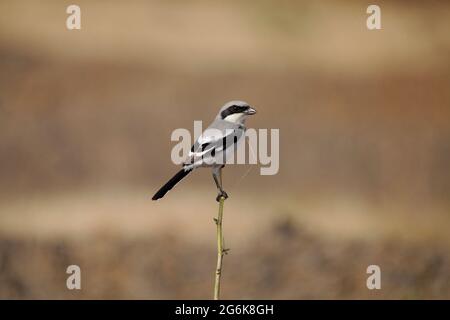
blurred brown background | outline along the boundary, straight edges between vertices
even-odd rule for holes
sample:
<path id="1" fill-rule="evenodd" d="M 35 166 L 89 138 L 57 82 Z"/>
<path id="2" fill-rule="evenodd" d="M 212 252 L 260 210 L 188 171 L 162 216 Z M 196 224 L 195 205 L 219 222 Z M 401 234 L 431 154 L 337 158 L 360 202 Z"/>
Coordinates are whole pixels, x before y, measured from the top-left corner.
<path id="1" fill-rule="evenodd" d="M 226 247 L 232 251 L 224 258 L 223 298 L 306 299 L 450 298 L 450 89 L 450 3 L 443 1 L 381 1 L 382 31 L 368 31 L 366 24 L 368 2 L 284 1 L 75 1 L 81 8 L 82 30 L 70 32 L 65 28 L 67 1 L 2 1 L 0 10 L 0 298 L 51 298 L 190 299 L 211 298 L 215 263 L 215 186 L 208 170 L 198 171 L 157 204 L 149 198 L 178 168 L 170 162 L 171 132 L 176 128 L 193 129 L 193 120 L 211 121 L 223 102 L 240 98 L 255 106 L 259 113 L 247 123 L 252 128 L 280 128 L 280 170 L 277 176 L 260 176 L 258 167 L 232 166 L 225 168 L 224 184 L 230 198 L 226 203 L 224 221 Z M 78 264 L 82 271 L 82 291 L 66 290 L 67 265 Z M 382 269 L 382 290 L 366 289 L 366 268 L 373 263 Z"/>

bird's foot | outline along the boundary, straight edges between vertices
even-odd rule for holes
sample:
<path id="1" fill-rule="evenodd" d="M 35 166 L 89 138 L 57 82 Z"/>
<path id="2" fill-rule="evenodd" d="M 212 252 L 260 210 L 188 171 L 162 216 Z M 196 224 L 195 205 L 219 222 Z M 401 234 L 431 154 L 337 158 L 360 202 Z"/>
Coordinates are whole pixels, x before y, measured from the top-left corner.
<path id="1" fill-rule="evenodd" d="M 219 200 L 223 197 L 225 199 L 229 198 L 228 197 L 227 193 L 225 191 L 221 190 L 218 194 L 216 198 L 216 201 L 219 202 L 221 201 Z"/>

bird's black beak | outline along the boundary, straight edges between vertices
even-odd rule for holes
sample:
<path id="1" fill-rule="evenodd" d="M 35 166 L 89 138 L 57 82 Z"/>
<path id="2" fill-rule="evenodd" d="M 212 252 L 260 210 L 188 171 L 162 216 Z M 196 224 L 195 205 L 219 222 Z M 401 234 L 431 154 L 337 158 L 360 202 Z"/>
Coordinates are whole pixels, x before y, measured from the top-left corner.
<path id="1" fill-rule="evenodd" d="M 256 110 L 250 107 L 245 111 L 245 114 L 249 115 L 253 115 L 256 114 Z"/>

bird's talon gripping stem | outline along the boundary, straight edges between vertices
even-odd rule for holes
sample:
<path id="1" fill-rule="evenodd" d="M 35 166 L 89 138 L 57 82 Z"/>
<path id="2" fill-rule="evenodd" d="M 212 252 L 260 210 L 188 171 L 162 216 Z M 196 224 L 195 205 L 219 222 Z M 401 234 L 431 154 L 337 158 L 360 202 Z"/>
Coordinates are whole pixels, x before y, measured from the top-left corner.
<path id="1" fill-rule="evenodd" d="M 220 202 L 220 199 L 223 197 L 225 201 L 228 197 L 228 196 L 226 192 L 224 191 L 220 191 L 217 196 L 216 199 L 217 202 Z"/>
<path id="2" fill-rule="evenodd" d="M 224 249 L 223 248 L 222 253 L 226 255 L 226 253 L 227 255 L 230 250 L 230 248 L 226 248 L 228 249 Z"/>

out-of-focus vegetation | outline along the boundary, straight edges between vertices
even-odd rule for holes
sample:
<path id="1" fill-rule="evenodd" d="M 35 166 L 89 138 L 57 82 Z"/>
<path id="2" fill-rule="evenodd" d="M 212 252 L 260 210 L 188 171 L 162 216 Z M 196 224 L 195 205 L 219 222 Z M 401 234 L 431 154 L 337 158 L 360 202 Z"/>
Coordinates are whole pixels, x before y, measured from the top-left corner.
<path id="1" fill-rule="evenodd" d="M 247 167 L 226 167 L 224 181 L 230 199 L 225 204 L 224 224 L 227 247 L 232 247 L 224 262 L 223 298 L 450 298 L 449 270 L 450 184 L 450 68 L 450 6 L 444 2 L 382 2 L 382 31 L 366 30 L 366 4 L 358 2 L 276 1 L 243 2 L 177 1 L 78 1 L 82 11 L 82 31 L 67 31 L 65 25 L 67 3 L 56 1 L 1 1 L 0 6 L 0 298 L 211 298 L 215 255 L 214 246 L 215 187 L 208 171 L 198 172 L 157 203 L 150 201 L 151 194 L 177 170 L 170 160 L 172 129 L 184 127 L 193 130 L 193 120 L 211 121 L 224 101 L 241 98 L 255 106 L 259 113 L 247 124 L 254 128 L 280 128 L 280 174 L 261 177 L 256 166 L 246 175 Z M 65 289 L 66 266 L 77 263 L 82 268 L 82 292 Z M 382 291 L 370 291 L 365 287 L 366 269 L 371 263 L 382 266 Z"/>

